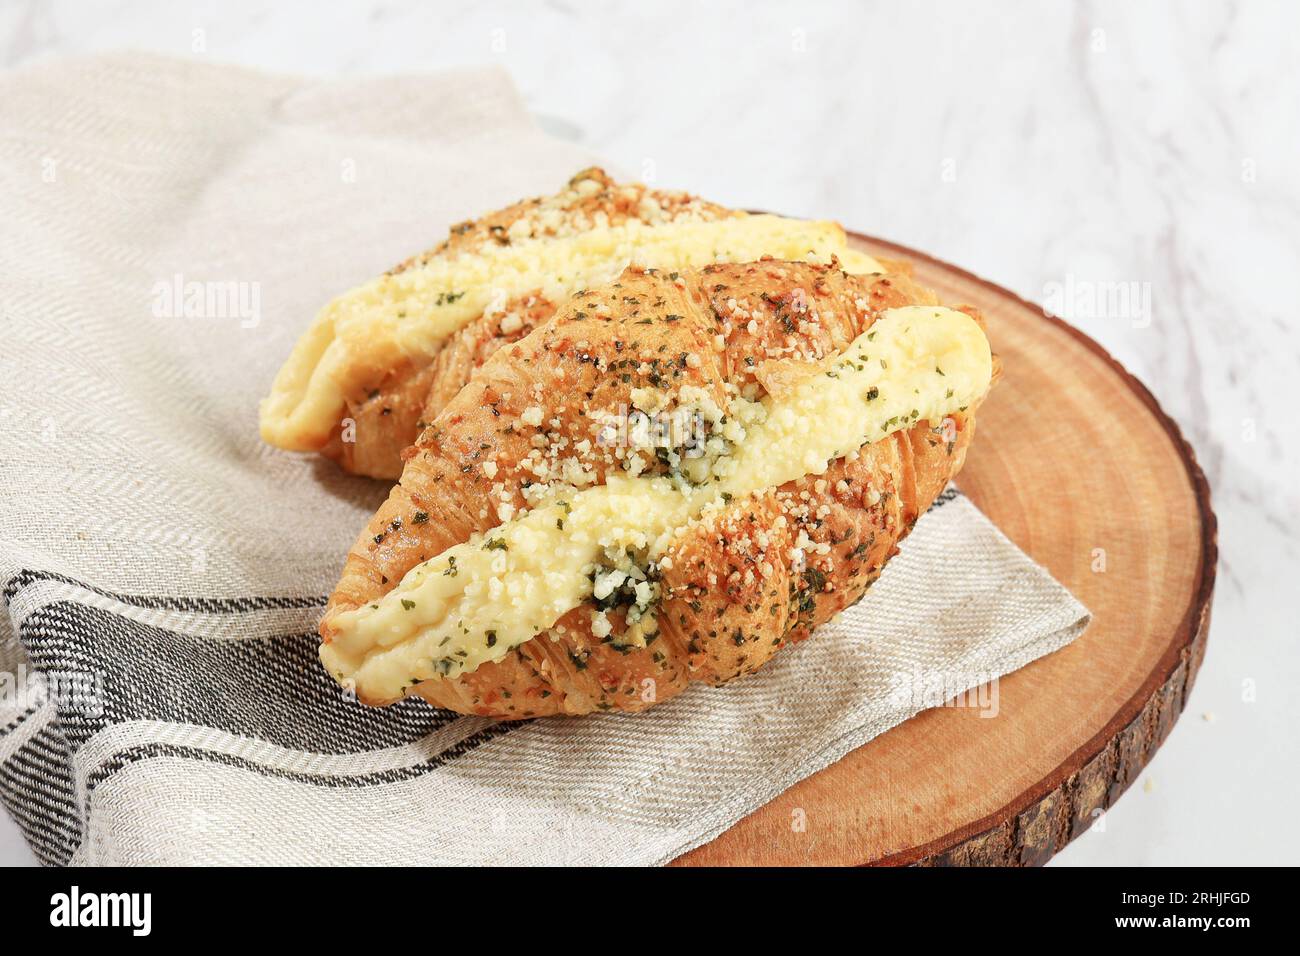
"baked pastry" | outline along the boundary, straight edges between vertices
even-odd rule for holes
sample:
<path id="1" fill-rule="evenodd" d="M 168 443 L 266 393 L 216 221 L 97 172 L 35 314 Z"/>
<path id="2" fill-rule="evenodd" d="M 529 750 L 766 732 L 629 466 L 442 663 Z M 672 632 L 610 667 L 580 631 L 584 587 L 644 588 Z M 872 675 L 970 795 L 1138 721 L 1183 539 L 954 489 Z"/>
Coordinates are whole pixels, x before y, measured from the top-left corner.
<path id="1" fill-rule="evenodd" d="M 594 167 L 578 174 L 555 196 L 521 202 L 478 220 L 456 225 L 444 243 L 327 304 L 293 350 L 260 408 L 263 440 L 284 449 L 321 452 L 357 474 L 396 479 L 402 472 L 402 452 L 468 380 L 471 372 L 504 344 L 518 340 L 548 318 L 574 291 L 613 280 L 630 262 L 671 271 L 722 261 L 746 261 L 766 255 L 825 263 L 837 256 L 846 270 L 863 273 L 881 270 L 876 260 L 848 248 L 842 227 L 832 222 L 808 222 L 730 210 L 683 193 L 653 190 L 639 184 L 619 185 Z"/>
<path id="2" fill-rule="evenodd" d="M 693 680 L 717 684 L 748 673 L 862 596 L 913 524 L 961 466 L 996 365 L 977 315 L 940 307 L 934 295 L 902 274 L 852 276 L 838 266 L 765 260 L 681 272 L 629 269 L 611 284 L 577 294 L 531 334 L 495 352 L 422 433 L 397 485 L 354 545 L 320 627 L 322 663 L 365 703 L 382 705 L 412 694 L 455 711 L 505 718 L 641 709 L 676 695 Z"/>

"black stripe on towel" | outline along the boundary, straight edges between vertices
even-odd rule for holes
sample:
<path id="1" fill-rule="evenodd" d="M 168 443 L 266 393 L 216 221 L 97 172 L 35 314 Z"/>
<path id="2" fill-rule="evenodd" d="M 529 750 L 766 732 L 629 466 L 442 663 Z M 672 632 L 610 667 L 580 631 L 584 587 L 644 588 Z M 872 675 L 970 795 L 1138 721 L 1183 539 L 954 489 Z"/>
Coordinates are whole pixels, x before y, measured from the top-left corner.
<path id="1" fill-rule="evenodd" d="M 358 753 L 412 743 L 462 717 L 411 698 L 382 709 L 365 707 L 346 696 L 320 665 L 315 634 L 229 641 L 160 628 L 75 602 L 61 601 L 36 609 L 20 624 L 19 635 L 35 670 L 94 681 L 97 689 L 89 706 L 76 702 L 59 706 L 59 719 L 71 744 L 77 748 L 107 725 L 129 721 L 150 720 L 195 724 L 305 752 L 328 754 Z"/>
<path id="2" fill-rule="evenodd" d="M 96 734 L 114 724 L 140 720 L 192 724 L 310 754 L 346 755 L 413 744 L 446 727 L 448 738 L 456 738 L 450 725 L 464 717 L 412 698 L 383 709 L 367 708 L 348 698 L 320 667 L 315 634 L 228 641 L 160 628 L 74 601 L 60 601 L 36 609 L 19 624 L 19 638 L 29 654 L 31 669 L 47 676 L 72 675 L 94 690 L 89 696 L 54 700 L 56 712 L 50 726 L 35 734 L 0 765 L 0 800 L 18 824 L 39 860 L 50 865 L 67 864 L 82 840 L 88 808 L 78 804 L 72 772 L 72 754 Z M 293 771 L 197 746 L 154 743 L 124 748 L 88 772 L 86 797 L 121 769 L 153 757 L 168 756 L 219 763 L 267 776 L 330 788 L 376 786 L 426 775 L 519 725 L 505 721 L 476 730 L 415 765 L 367 773 Z M 0 730 L 0 737 L 19 728 L 28 714 Z"/>
<path id="3" fill-rule="evenodd" d="M 243 757 L 197 747 L 157 743 L 141 745 L 123 750 L 101 764 L 88 776 L 87 787 L 90 792 L 124 767 L 144 759 L 163 756 L 187 758 L 239 768 L 265 776 L 330 788 L 362 788 L 404 781 L 424 775 L 476 749 L 483 744 L 514 729 L 517 723 L 501 722 L 489 726 L 452 745 L 442 752 L 419 764 L 362 774 L 342 774 L 296 771 L 261 764 Z"/>
<path id="4" fill-rule="evenodd" d="M 927 510 L 927 513 L 936 510 L 946 504 L 962 496 L 962 492 L 955 486 L 949 485 L 936 497 Z"/>
<path id="5" fill-rule="evenodd" d="M 71 752 L 66 740 L 55 727 L 49 726 L 35 734 L 0 764 L 0 801 L 21 830 L 38 860 L 45 865 L 66 865 L 82 840 L 83 829 L 81 813 L 75 803 L 71 764 Z"/>
<path id="6" fill-rule="evenodd" d="M 326 597 L 306 596 L 253 596 L 228 598 L 131 595 L 105 590 L 57 573 L 24 569 L 10 578 L 4 590 L 4 599 L 7 606 L 21 589 L 36 583 L 50 581 L 71 585 L 127 605 L 147 609 L 218 614 L 233 614 L 264 610 L 324 608 Z"/>

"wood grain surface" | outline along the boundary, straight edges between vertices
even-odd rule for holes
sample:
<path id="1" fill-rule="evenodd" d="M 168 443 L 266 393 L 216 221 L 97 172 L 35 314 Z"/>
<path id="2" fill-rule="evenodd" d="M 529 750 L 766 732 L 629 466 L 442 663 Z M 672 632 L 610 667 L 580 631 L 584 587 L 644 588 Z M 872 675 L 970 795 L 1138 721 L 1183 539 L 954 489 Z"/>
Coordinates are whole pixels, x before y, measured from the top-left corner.
<path id="1" fill-rule="evenodd" d="M 1004 533 L 1066 585 L 1095 615 L 1090 629 L 1073 644 L 999 681 L 997 717 L 983 719 L 976 708 L 942 708 L 924 712 L 797 785 L 714 840 L 675 862 L 684 865 L 1040 864 L 1093 823 L 1129 786 L 1173 727 L 1203 656 L 1216 565 L 1216 529 L 1207 484 L 1190 448 L 1150 393 L 1094 341 L 1002 288 L 912 250 L 855 234 L 854 245 L 876 254 L 913 262 L 919 280 L 937 290 L 946 305 L 974 304 L 984 311 L 993 348 L 1003 359 L 1005 375 L 980 413 L 979 432 L 958 484 Z"/>

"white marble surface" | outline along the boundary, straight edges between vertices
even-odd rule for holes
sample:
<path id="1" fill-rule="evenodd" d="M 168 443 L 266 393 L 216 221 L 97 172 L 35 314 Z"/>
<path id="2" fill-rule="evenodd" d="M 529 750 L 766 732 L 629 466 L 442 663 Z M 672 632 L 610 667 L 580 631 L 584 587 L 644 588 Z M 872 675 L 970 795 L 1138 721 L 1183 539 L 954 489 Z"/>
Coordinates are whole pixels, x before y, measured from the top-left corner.
<path id="1" fill-rule="evenodd" d="M 1282 863 L 1300 858 L 1292 804 L 1299 776 L 1294 727 L 1300 723 L 1300 588 L 1296 587 L 1300 457 L 1283 391 L 1300 373 L 1300 67 L 1295 49 L 1300 7 L 1293 3 L 738 3 L 510 4 L 478 3 L 11 3 L 0 6 L 0 68 L 83 52 L 138 49 L 291 72 L 346 76 L 497 63 L 508 70 L 548 129 L 576 139 L 620 171 L 737 205 L 819 216 L 924 249 L 1042 302 L 1067 283 L 1085 291 L 1110 282 L 1134 283 L 1135 299 L 1118 313 L 1079 306 L 1070 317 L 1148 384 L 1194 443 L 1213 488 L 1223 551 L 1208 655 L 1183 720 L 1139 781 L 1106 818 L 1105 832 L 1090 832 L 1057 856 L 1060 864 Z M 0 864 L 32 861 L 10 820 L 0 814 Z"/>

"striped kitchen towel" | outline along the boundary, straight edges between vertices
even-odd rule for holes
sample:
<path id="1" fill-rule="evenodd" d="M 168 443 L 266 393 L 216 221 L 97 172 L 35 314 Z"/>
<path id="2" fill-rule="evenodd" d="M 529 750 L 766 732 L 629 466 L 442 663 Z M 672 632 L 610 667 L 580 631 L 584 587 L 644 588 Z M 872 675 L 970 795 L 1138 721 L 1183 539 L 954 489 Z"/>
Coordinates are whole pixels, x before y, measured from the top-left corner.
<path id="1" fill-rule="evenodd" d="M 349 545 L 388 489 L 319 461 L 269 449 L 257 438 L 256 405 L 307 319 L 327 297 L 438 241 L 449 224 L 526 195 L 548 192 L 591 158 L 540 133 L 507 80 L 496 71 L 327 83 L 140 56 L 109 56 L 47 64 L 0 77 L 0 136 L 3 347 L 0 351 L 0 567 L 0 798 L 40 861 L 51 864 L 662 863 L 710 839 L 793 784 L 943 697 L 1004 674 L 1070 641 L 1086 627 L 1088 612 L 952 488 L 920 522 L 867 600 L 753 676 L 719 689 L 698 687 L 646 713 L 504 723 L 441 712 L 415 699 L 382 710 L 360 707 L 327 677 L 316 658 L 315 626 Z M 223 290 L 221 309 L 187 307 L 194 285 Z"/>

